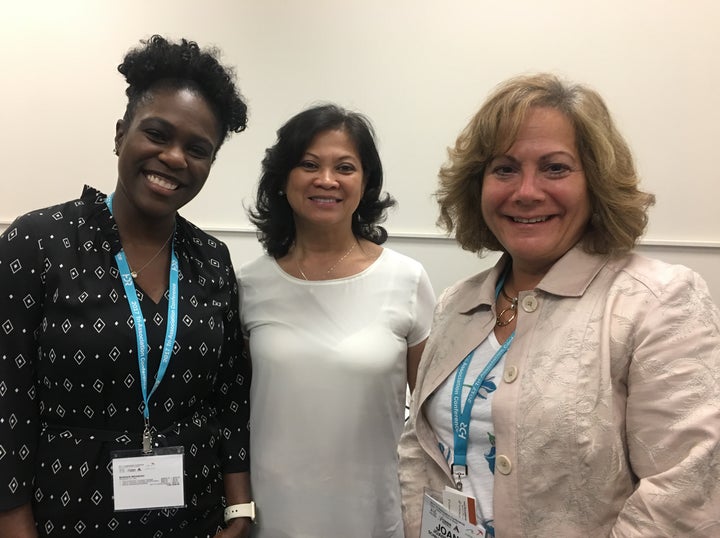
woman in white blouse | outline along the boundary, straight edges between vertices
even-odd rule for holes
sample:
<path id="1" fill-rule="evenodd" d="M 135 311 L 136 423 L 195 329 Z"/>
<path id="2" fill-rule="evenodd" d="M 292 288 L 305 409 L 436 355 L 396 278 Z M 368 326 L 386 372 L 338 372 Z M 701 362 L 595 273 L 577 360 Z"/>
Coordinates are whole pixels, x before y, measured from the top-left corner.
<path id="1" fill-rule="evenodd" d="M 266 152 L 255 207 L 249 212 L 267 254 L 239 269 L 242 321 L 254 368 L 251 393 L 251 485 L 260 511 L 258 537 L 316 538 L 325 536 L 403 538 L 396 448 L 403 425 L 406 387 L 413 388 L 418 364 L 430 326 L 434 297 L 426 272 L 418 262 L 382 246 L 388 235 L 379 224 L 394 201 L 382 191 L 383 173 L 371 126 L 364 117 L 333 105 L 313 107 L 293 117 L 279 130 L 277 143 Z"/>

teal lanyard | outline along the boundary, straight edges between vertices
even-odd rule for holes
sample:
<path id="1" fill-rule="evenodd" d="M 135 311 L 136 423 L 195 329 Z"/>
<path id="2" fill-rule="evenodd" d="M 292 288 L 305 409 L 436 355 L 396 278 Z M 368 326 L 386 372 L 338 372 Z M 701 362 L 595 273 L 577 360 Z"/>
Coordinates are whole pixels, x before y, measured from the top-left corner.
<path id="1" fill-rule="evenodd" d="M 461 479 L 468 475 L 467 456 L 469 430 L 472 409 L 478 393 L 489 374 L 495 367 L 507 351 L 515 336 L 514 330 L 489 361 L 475 380 L 465 400 L 465 404 L 461 409 L 461 399 L 462 389 L 466 375 L 476 349 L 472 350 L 463 360 L 458 369 L 454 380 L 451 401 L 452 424 L 454 441 L 451 471 L 456 478 L 456 486 L 460 491 L 462 487 Z M 495 295 L 496 301 L 505 280 L 504 274 L 496 286 Z"/>
<path id="2" fill-rule="evenodd" d="M 129 267 L 123 250 L 119 251 L 115 256 L 116 261 L 134 322 L 137 344 L 137 352 L 142 394 L 144 406 L 143 413 L 145 426 L 143 436 L 143 452 L 148 453 L 152 451 L 152 438 L 149 419 L 149 401 L 164 376 L 171 358 L 177 332 L 178 308 L 179 264 L 174 248 L 173 242 L 171 242 L 171 259 L 169 277 L 169 295 L 166 332 L 161 359 L 153 388 L 148 392 L 147 387 L 148 381 L 147 364 L 149 347 L 147 341 L 146 325 Z M 113 192 L 106 198 L 106 203 L 112 215 L 112 206 Z"/>

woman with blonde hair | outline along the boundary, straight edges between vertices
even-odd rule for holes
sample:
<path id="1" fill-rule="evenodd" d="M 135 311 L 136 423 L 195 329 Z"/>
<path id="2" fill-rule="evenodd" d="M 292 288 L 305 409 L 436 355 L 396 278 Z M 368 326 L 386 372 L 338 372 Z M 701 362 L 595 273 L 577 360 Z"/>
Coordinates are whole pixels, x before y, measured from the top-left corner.
<path id="1" fill-rule="evenodd" d="M 480 253 L 491 249 L 504 254 L 493 268 L 459 282 L 442 293 L 420 367 L 409 420 L 401 440 L 401 480 L 406 537 L 419 536 L 424 490 L 459 489 L 476 500 L 477 515 L 488 535 L 503 537 L 544 536 L 580 537 L 613 536 L 716 536 L 720 535 L 720 317 L 703 280 L 691 270 L 643 257 L 631 251 L 647 225 L 647 211 L 655 197 L 640 190 L 631 152 L 617 130 L 600 95 L 585 86 L 566 83 L 549 73 L 513 78 L 498 86 L 461 134 L 440 174 L 440 221 L 464 249 Z"/>

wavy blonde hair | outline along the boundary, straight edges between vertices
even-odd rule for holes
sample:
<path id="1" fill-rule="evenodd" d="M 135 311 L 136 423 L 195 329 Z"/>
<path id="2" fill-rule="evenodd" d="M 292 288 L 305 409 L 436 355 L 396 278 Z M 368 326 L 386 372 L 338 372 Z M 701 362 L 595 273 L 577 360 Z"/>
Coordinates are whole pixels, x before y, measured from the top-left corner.
<path id="1" fill-rule="evenodd" d="M 459 135 L 454 147 L 448 149 L 448 160 L 439 171 L 439 187 L 435 195 L 440 208 L 438 224 L 449 233 L 454 231 L 456 239 L 463 249 L 481 253 L 486 250 L 504 251 L 503 247 L 487 225 L 481 211 L 481 197 L 484 174 L 487 164 L 510 148 L 529 109 L 533 107 L 549 107 L 561 111 L 574 125 L 577 148 L 587 183 L 592 215 L 583 238 L 584 249 L 590 253 L 617 254 L 631 250 L 645 230 L 648 221 L 647 210 L 655 201 L 654 195 L 638 190 L 639 180 L 629 146 L 617 129 L 603 100 L 597 92 L 582 85 L 565 82 L 553 74 L 541 73 L 511 78 L 498 86 Z"/>

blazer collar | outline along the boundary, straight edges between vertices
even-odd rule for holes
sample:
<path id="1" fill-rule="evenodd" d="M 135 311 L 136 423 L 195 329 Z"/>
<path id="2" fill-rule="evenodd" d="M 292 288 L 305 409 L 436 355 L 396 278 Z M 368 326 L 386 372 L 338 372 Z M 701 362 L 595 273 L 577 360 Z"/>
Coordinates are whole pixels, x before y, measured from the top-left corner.
<path id="1" fill-rule="evenodd" d="M 608 256 L 604 255 L 591 254 L 584 251 L 580 242 L 571 249 L 553 265 L 536 288 L 554 295 L 569 297 L 579 297 L 583 295 L 588 287 L 608 261 Z"/>
<path id="2" fill-rule="evenodd" d="M 584 251 L 581 244 L 577 244 L 554 264 L 535 288 L 557 296 L 576 297 L 582 296 L 587 288 L 607 262 L 608 256 L 590 254 Z M 459 284 L 457 291 L 460 298 L 457 302 L 457 312 L 461 314 L 471 314 L 483 305 L 492 305 L 495 301 L 495 288 L 502 273 L 512 258 L 505 252 L 492 269 L 469 278 Z"/>
<path id="3" fill-rule="evenodd" d="M 460 283 L 456 292 L 459 297 L 456 306 L 456 311 L 461 314 L 471 314 L 483 305 L 490 306 L 495 302 L 495 287 L 510 258 L 508 254 L 503 254 L 494 267 L 488 271 L 470 277 Z"/>
<path id="4" fill-rule="evenodd" d="M 450 305 L 446 313 L 451 323 L 442 324 L 442 335 L 431 335 L 426 353 L 431 346 L 436 347 L 435 339 L 440 338 L 447 342 L 441 347 L 440 356 L 429 364 L 418 398 L 421 406 L 443 381 L 449 377 L 465 356 L 492 332 L 495 322 L 492 306 L 495 302 L 495 288 L 502 272 L 510 261 L 509 254 L 504 254 L 492 269 L 473 276 L 459 283 L 450 290 L 452 297 L 446 298 Z M 535 289 L 559 296 L 580 297 L 607 262 L 607 257 L 585 253 L 580 246 L 575 246 L 554 264 Z"/>

